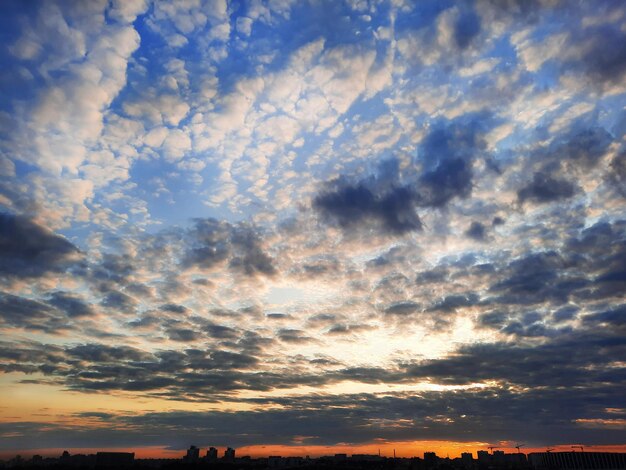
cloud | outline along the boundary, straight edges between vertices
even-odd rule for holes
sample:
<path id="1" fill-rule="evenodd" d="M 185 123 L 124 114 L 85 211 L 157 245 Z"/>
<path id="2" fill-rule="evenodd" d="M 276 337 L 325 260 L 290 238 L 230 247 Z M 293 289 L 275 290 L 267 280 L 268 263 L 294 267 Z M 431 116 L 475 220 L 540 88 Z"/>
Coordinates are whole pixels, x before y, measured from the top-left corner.
<path id="1" fill-rule="evenodd" d="M 606 154 L 614 137 L 603 128 L 599 127 L 593 127 L 574 132 L 561 144 L 556 146 L 552 152 L 553 158 L 560 159 L 568 159 L 586 168 L 591 168 L 597 165 L 600 159 Z"/>
<path id="2" fill-rule="evenodd" d="M 135 308 L 137 303 L 135 299 L 122 292 L 113 290 L 106 293 L 100 304 L 105 307 L 121 313 L 135 313 Z"/>
<path id="3" fill-rule="evenodd" d="M 542 172 L 538 172 L 533 175 L 533 179 L 525 186 L 519 189 L 517 193 L 519 202 L 523 203 L 529 201 L 542 204 L 570 198 L 577 192 L 577 187 L 571 182 L 563 178 L 555 177 L 549 174 Z"/>
<path id="4" fill-rule="evenodd" d="M 422 224 L 416 212 L 415 200 L 416 196 L 409 187 L 391 187 L 376 193 L 376 189 L 370 189 L 362 182 L 351 184 L 345 181 L 337 180 L 329 183 L 325 189 L 314 198 L 313 207 L 321 213 L 325 219 L 336 220 L 342 228 L 350 228 L 354 226 L 374 222 L 385 232 L 393 234 L 402 234 L 408 232 L 421 230 Z"/>
<path id="5" fill-rule="evenodd" d="M 385 313 L 392 315 L 409 315 L 419 311 L 420 305 L 415 302 L 411 301 L 404 301 L 395 303 L 385 308 Z"/>
<path id="6" fill-rule="evenodd" d="M 473 184 L 473 161 L 484 154 L 486 146 L 480 129 L 485 125 L 487 118 L 471 114 L 449 122 L 441 123 L 431 129 L 420 145 L 418 153 L 423 172 L 418 177 L 413 168 L 400 170 L 399 160 L 389 159 L 380 164 L 377 172 L 366 178 L 354 179 L 343 177 L 328 182 L 313 200 L 313 206 L 325 220 L 338 223 L 344 229 L 374 225 L 385 233 L 398 235 L 422 229 L 422 223 L 417 213 L 419 207 L 443 208 L 456 198 L 465 199 L 471 195 Z"/>
<path id="7" fill-rule="evenodd" d="M 612 183 L 622 196 L 626 197 L 626 152 L 621 152 L 612 159 L 608 176 L 608 180 Z"/>
<path id="8" fill-rule="evenodd" d="M 255 233 L 251 227 L 242 226 L 234 229 L 231 235 L 231 242 L 235 250 L 236 255 L 231 258 L 230 267 L 242 268 L 246 275 L 252 275 L 258 272 L 267 275 L 272 275 L 276 273 L 272 258 L 267 255 L 259 245 L 260 241 L 259 235 Z"/>
<path id="9" fill-rule="evenodd" d="M 3 327 L 12 327 L 43 331 L 52 334 L 57 334 L 64 330 L 69 330 L 71 327 L 63 316 L 51 306 L 44 303 L 14 295 L 4 292 L 0 292 L 0 317 Z"/>
<path id="10" fill-rule="evenodd" d="M 453 312 L 460 308 L 465 307 L 469 307 L 474 305 L 478 303 L 479 299 L 479 295 L 472 293 L 464 295 L 449 295 L 444 298 L 439 302 L 435 303 L 432 307 L 429 308 L 429 311 L 440 311 L 446 313 Z"/>
<path id="11" fill-rule="evenodd" d="M 471 195 L 473 183 L 473 175 L 472 164 L 476 158 L 485 155 L 486 145 L 482 136 L 481 127 L 485 125 L 487 119 L 481 116 L 469 115 L 437 126 L 429 132 L 420 145 L 418 152 L 425 169 L 420 178 L 418 184 L 419 204 L 423 206 L 442 207 L 446 205 L 454 198 L 466 199 Z"/>
<path id="12" fill-rule="evenodd" d="M 565 67 L 576 70 L 581 68 L 591 80 L 593 85 L 616 84 L 622 83 L 626 70 L 626 34 L 616 25 L 604 25 L 588 28 L 581 31 L 576 35 L 574 42 L 566 53 Z M 616 47 L 605 47 L 613 43 Z"/>
<path id="13" fill-rule="evenodd" d="M 192 235 L 192 240 L 197 242 L 190 245 L 183 261 L 183 266 L 197 265 L 203 267 L 209 267 L 227 259 L 229 253 L 228 226 L 213 219 L 196 220 Z"/>
<path id="14" fill-rule="evenodd" d="M 188 244 L 181 264 L 186 267 L 195 266 L 210 268 L 228 260 L 228 266 L 235 271 L 240 271 L 249 276 L 260 274 L 268 276 L 274 275 L 276 271 L 273 260 L 262 248 L 262 240 L 255 228 L 246 224 L 232 225 L 226 222 L 221 222 L 214 219 L 195 219 L 193 228 L 188 231 Z"/>
<path id="15" fill-rule="evenodd" d="M 80 258 L 80 250 L 63 237 L 59 236 L 31 220 L 22 216 L 5 213 L 0 213 L 0 275 L 11 277 L 26 278 L 39 277 L 49 273 L 58 273 L 66 271 L 70 266 Z"/>
<path id="16" fill-rule="evenodd" d="M 61 291 L 51 292 L 47 302 L 65 313 L 71 318 L 78 317 L 86 317 L 94 315 L 94 312 L 90 305 L 86 303 L 79 297 L 70 293 Z"/>
<path id="17" fill-rule="evenodd" d="M 479 241 L 484 241 L 487 235 L 486 232 L 486 228 L 481 222 L 473 221 L 468 229 L 466 230 L 465 235 L 470 238 Z"/>

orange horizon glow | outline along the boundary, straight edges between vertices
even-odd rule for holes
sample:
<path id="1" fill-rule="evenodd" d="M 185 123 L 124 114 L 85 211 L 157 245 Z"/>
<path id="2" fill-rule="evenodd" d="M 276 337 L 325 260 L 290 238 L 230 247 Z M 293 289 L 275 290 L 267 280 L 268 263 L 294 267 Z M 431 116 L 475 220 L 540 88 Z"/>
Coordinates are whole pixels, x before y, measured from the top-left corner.
<path id="1" fill-rule="evenodd" d="M 237 457 L 249 456 L 253 458 L 261 458 L 271 456 L 277 456 L 288 457 L 297 456 L 314 458 L 339 454 L 367 454 L 380 455 L 384 457 L 394 457 L 394 450 L 397 458 L 423 457 L 424 452 L 434 452 L 441 458 L 459 458 L 463 452 L 471 452 L 475 459 L 479 450 L 486 450 L 493 444 L 478 442 L 420 441 L 405 441 L 391 442 L 385 441 L 358 445 L 330 445 L 326 446 L 318 445 L 260 445 L 244 446 L 236 448 Z M 186 454 L 186 449 L 174 450 L 160 446 L 145 446 L 132 448 L 122 447 L 94 448 L 64 448 L 22 449 L 11 451 L 0 451 L 0 459 L 8 459 L 20 454 L 23 458 L 29 458 L 36 454 L 46 457 L 59 457 L 65 449 L 72 454 L 94 454 L 99 451 L 120 452 L 134 452 L 136 459 L 156 458 L 161 459 L 180 459 Z M 555 452 L 580 452 L 572 447 L 580 444 L 574 444 L 532 447 L 521 446 L 520 452 L 527 454 L 535 452 L 545 452 L 548 448 Z M 583 445 L 585 451 L 594 452 L 626 452 L 626 444 L 612 445 Z M 514 453 L 519 452 L 514 444 L 508 444 L 493 448 L 508 453 Z M 218 456 L 222 456 L 226 447 L 222 446 L 212 446 L 218 448 Z M 202 458 L 210 445 L 200 446 Z"/>

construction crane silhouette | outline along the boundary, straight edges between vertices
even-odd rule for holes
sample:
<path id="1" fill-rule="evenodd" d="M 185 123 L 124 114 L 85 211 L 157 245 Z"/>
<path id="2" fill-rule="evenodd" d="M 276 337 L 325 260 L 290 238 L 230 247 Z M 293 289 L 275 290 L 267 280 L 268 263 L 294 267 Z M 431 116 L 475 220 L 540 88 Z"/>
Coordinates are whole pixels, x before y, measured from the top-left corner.
<path id="1" fill-rule="evenodd" d="M 492 453 L 493 455 L 493 449 L 498 449 L 501 447 L 493 446 L 488 446 L 488 448 Z"/>
<path id="2" fill-rule="evenodd" d="M 580 452 L 584 452 L 584 448 L 581 444 L 580 446 L 571 446 L 573 449 L 578 448 L 582 451 Z"/>
<path id="3" fill-rule="evenodd" d="M 518 444 L 514 447 L 517 449 L 518 453 L 522 453 L 520 451 L 520 448 L 525 446 L 525 444 Z"/>

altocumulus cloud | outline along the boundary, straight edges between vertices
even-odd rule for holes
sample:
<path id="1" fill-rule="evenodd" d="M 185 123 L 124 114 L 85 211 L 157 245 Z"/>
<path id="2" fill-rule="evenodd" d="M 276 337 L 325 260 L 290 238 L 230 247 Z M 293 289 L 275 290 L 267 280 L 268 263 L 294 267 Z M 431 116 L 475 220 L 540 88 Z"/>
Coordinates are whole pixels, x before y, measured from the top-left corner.
<path id="1" fill-rule="evenodd" d="M 0 24 L 3 36 L 0 117 L 0 366 L 10 390 L 55 394 L 55 407 L 44 424 L 35 406 L 0 410 L 1 449 L 28 448 L 38 441 L 53 447 L 161 446 L 177 449 L 190 445 L 329 444 L 430 439 L 491 442 L 503 439 L 529 444 L 623 444 L 625 370 L 624 297 L 626 290 L 626 194 L 624 6 L 618 2 L 482 1 L 456 3 L 263 1 L 236 5 L 217 0 L 170 4 L 139 0 L 124 2 L 53 2 L 26 6 L 17 1 L 1 2 Z M 134 400 L 133 414 L 90 406 L 84 399 L 64 406 L 73 396 L 150 399 L 150 410 Z"/>

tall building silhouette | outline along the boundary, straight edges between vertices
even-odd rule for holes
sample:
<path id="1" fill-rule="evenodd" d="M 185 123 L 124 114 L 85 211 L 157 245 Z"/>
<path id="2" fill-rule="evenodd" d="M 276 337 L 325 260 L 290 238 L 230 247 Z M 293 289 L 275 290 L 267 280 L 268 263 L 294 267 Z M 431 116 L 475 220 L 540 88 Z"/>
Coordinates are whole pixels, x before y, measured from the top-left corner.
<path id="1" fill-rule="evenodd" d="M 438 460 L 438 458 L 435 452 L 424 452 L 424 463 L 427 468 L 433 467 L 437 464 Z"/>
<path id="2" fill-rule="evenodd" d="M 218 450 L 214 447 L 210 447 L 207 451 L 206 456 L 207 460 L 212 461 L 216 461 L 218 458 Z"/>
<path id="3" fill-rule="evenodd" d="M 485 464 L 490 463 L 491 459 L 491 457 L 488 451 L 483 450 L 479 450 L 477 453 L 477 457 L 479 462 L 483 464 Z"/>
<path id="4" fill-rule="evenodd" d="M 197 462 L 199 459 L 199 455 L 200 449 L 194 445 L 192 445 L 187 451 L 186 456 L 185 454 L 184 460 L 188 462 Z"/>
<path id="5" fill-rule="evenodd" d="M 224 460 L 227 461 L 231 462 L 234 461 L 235 457 L 235 449 L 228 447 L 225 451 L 224 456 Z"/>

